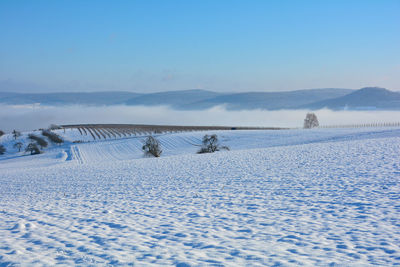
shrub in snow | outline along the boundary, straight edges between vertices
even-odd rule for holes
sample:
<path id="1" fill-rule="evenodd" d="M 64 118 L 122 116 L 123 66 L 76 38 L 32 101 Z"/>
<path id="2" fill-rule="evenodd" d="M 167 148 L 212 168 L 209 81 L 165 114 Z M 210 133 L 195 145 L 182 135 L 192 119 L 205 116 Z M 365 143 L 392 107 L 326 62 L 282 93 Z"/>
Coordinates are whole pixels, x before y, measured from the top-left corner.
<path id="1" fill-rule="evenodd" d="M 203 138 L 202 142 L 202 146 L 200 150 L 198 152 L 199 154 L 204 153 L 212 153 L 216 151 L 225 150 L 229 150 L 229 147 L 220 145 L 219 142 L 218 138 L 216 134 L 212 134 L 214 135 L 205 135 Z"/>
<path id="2" fill-rule="evenodd" d="M 6 133 L 4 131 L 0 130 L 0 137 L 4 135 Z"/>
<path id="3" fill-rule="evenodd" d="M 2 155 L 6 152 L 6 148 L 2 145 L 0 145 L 0 155 Z"/>
<path id="4" fill-rule="evenodd" d="M 30 152 L 31 155 L 40 154 L 41 152 L 36 143 L 30 143 L 26 148 L 25 150 L 26 152 Z"/>
<path id="5" fill-rule="evenodd" d="M 161 146 L 158 140 L 151 136 L 149 136 L 145 141 L 143 146 L 142 149 L 144 152 L 145 156 L 161 157 L 160 156 L 162 152 L 161 147 Z"/>
<path id="6" fill-rule="evenodd" d="M 21 142 L 18 142 L 14 144 L 13 147 L 18 149 L 18 152 L 20 152 L 23 145 Z"/>
<path id="7" fill-rule="evenodd" d="M 33 134 L 29 134 L 28 137 L 30 139 L 36 141 L 39 146 L 43 149 L 43 148 L 47 147 L 48 144 L 46 140 L 40 137 Z"/>
<path id="8" fill-rule="evenodd" d="M 307 129 L 308 129 L 320 126 L 319 125 L 319 123 L 317 117 L 314 113 L 307 113 L 306 117 L 304 121 L 304 128 Z"/>
<path id="9" fill-rule="evenodd" d="M 53 130 L 62 129 L 62 127 L 58 125 L 54 124 L 51 124 L 48 128 L 49 130 Z"/>
<path id="10" fill-rule="evenodd" d="M 19 131 L 13 130 L 13 132 L 12 133 L 15 140 L 20 136 L 21 136 L 21 133 Z"/>
<path id="11" fill-rule="evenodd" d="M 63 143 L 64 141 L 58 134 L 54 133 L 49 130 L 42 130 L 42 135 L 48 137 L 49 140 L 54 143 L 59 144 Z"/>

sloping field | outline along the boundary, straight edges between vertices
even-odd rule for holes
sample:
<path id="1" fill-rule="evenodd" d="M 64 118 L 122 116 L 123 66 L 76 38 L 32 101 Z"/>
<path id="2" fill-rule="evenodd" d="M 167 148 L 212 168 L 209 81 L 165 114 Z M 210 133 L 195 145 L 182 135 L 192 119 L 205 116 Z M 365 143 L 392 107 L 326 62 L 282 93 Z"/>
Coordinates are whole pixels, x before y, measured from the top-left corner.
<path id="1" fill-rule="evenodd" d="M 237 127 L 215 126 L 184 126 L 162 125 L 146 125 L 124 124 L 80 124 L 78 125 L 63 125 L 62 128 L 66 130 L 71 130 L 74 132 L 75 138 L 86 141 L 95 140 L 122 138 L 137 136 L 184 132 L 203 131 L 230 130 L 281 130 L 285 128 L 267 127 Z"/>
<path id="2" fill-rule="evenodd" d="M 263 148 L 311 143 L 316 142 L 331 142 L 347 140 L 355 140 L 395 136 L 400 136 L 400 130 L 397 128 L 383 128 L 367 129 L 330 129 L 306 130 L 291 130 L 269 131 L 256 130 L 254 131 L 225 131 L 191 132 L 171 134 L 156 134 L 155 137 L 160 141 L 163 152 L 162 156 L 168 156 L 186 154 L 194 154 L 198 151 L 204 134 L 217 134 L 222 144 L 229 146 L 231 150 L 239 150 Z M 71 159 L 77 160 L 81 163 L 98 162 L 118 160 L 127 160 L 144 157 L 141 149 L 146 136 L 136 136 L 117 140 L 92 142 L 81 144 L 73 144 L 70 150 L 72 153 Z M 68 148 L 65 152 L 69 153 Z"/>
<path id="3" fill-rule="evenodd" d="M 78 144 L 68 143 L 61 147 L 52 147 L 44 155 L 8 157 L 0 161 L 0 265 L 11 265 L 21 263 L 27 265 L 110 265 L 243 266 L 314 265 L 388 266 L 400 264 L 400 128 L 371 128 L 367 129 L 329 129 L 278 131 L 216 131 L 222 143 L 230 146 L 234 151 L 198 155 L 193 153 L 199 148 L 193 145 L 200 141 L 205 132 L 198 132 L 157 135 L 164 148 L 165 158 L 142 158 L 140 147 L 142 137 L 132 137 L 111 141 L 100 141 Z M 64 137 L 69 139 L 67 130 Z"/>

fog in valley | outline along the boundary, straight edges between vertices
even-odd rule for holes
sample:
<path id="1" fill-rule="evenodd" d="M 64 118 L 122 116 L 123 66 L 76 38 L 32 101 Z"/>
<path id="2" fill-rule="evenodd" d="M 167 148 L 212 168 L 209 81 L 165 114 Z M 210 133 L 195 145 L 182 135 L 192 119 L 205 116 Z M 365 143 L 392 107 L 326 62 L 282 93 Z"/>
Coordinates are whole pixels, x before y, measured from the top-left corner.
<path id="1" fill-rule="evenodd" d="M 102 107 L 96 106 L 91 107 L 85 106 L 65 106 L 61 107 L 49 106 L 27 105 L 16 106 L 4 105 L 0 105 L 0 129 L 4 131 L 9 132 L 15 129 L 22 131 L 30 130 L 47 127 L 51 124 L 93 124 L 97 123 L 136 124 L 184 125 L 227 126 L 249 126 L 272 127 L 302 127 L 307 110 L 281 110 L 277 111 L 259 110 L 245 110 L 237 111 L 227 110 L 222 106 L 215 107 L 207 110 L 193 111 L 174 110 L 166 106 L 106 106 Z M 335 111 L 325 109 L 321 110 L 313 111 L 317 116 L 321 125 L 344 125 L 369 123 L 398 122 L 400 117 L 400 111 Z"/>

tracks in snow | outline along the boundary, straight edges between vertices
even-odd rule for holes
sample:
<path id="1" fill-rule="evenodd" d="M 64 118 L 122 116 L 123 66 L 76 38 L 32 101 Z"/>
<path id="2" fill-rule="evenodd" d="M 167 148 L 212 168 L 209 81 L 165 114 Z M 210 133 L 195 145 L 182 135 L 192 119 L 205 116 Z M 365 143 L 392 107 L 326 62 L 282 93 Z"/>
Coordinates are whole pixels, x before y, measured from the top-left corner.
<path id="1" fill-rule="evenodd" d="M 80 164 L 84 164 L 85 162 L 82 156 L 81 155 L 79 147 L 76 145 L 72 145 L 67 153 L 68 154 L 67 161 L 74 160 L 78 163 Z"/>
<path id="2" fill-rule="evenodd" d="M 314 143 L 347 141 L 364 139 L 390 137 L 399 136 L 400 129 L 378 129 L 368 132 L 357 130 L 352 130 L 344 129 L 339 131 L 320 130 L 312 131 L 297 131 L 293 130 L 289 131 L 236 131 L 238 132 L 227 131 L 217 132 L 222 145 L 228 145 L 232 150 L 288 146 Z M 101 162 L 110 162 L 114 160 L 128 160 L 142 158 L 143 156 L 142 147 L 145 136 L 128 138 L 105 141 L 101 141 L 78 144 L 71 145 L 67 160 L 76 160 L 79 164 Z M 195 132 L 191 133 L 169 134 L 163 134 L 156 136 L 161 144 L 163 152 L 163 156 L 167 156 L 183 154 L 193 154 L 197 151 L 205 132 Z"/>
<path id="3" fill-rule="evenodd" d="M 103 162 L 105 161 L 110 162 L 114 160 L 128 160 L 143 157 L 142 149 L 144 137 L 140 138 L 132 138 L 117 140 L 96 142 L 71 145 L 71 146 L 68 152 L 68 156 L 67 160 L 74 160 L 79 164 L 83 164 L 93 162 Z M 197 151 L 197 147 L 201 142 L 200 138 L 193 136 L 182 136 L 160 135 L 158 138 L 160 141 L 164 155 L 173 155 L 190 153 L 194 153 Z"/>

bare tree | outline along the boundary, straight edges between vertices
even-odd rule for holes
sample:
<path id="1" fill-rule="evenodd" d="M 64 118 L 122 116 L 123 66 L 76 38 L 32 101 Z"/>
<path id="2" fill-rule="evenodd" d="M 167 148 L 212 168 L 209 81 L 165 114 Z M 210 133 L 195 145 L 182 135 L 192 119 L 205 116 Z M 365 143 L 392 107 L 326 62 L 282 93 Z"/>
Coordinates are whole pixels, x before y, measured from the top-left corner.
<path id="1" fill-rule="evenodd" d="M 5 154 L 6 150 L 6 148 L 2 145 L 0 145 L 0 155 L 1 155 Z"/>
<path id="2" fill-rule="evenodd" d="M 13 130 L 13 132 L 12 133 L 15 140 L 22 135 L 21 134 L 19 131 Z"/>
<path id="3" fill-rule="evenodd" d="M 220 145 L 219 142 L 218 138 L 216 134 L 212 134 L 214 135 L 205 135 L 203 138 L 202 142 L 202 146 L 200 150 L 198 152 L 199 154 L 204 153 L 212 153 L 216 151 L 225 150 L 229 150 L 229 147 Z"/>
<path id="4" fill-rule="evenodd" d="M 144 152 L 145 156 L 161 157 L 160 156 L 162 152 L 161 147 L 161 146 L 158 140 L 151 136 L 148 136 L 143 145 L 142 149 Z"/>
<path id="5" fill-rule="evenodd" d="M 13 146 L 14 148 L 18 148 L 18 152 L 20 152 L 23 145 L 23 143 L 19 142 L 15 143 Z"/>
<path id="6" fill-rule="evenodd" d="M 40 154 L 41 152 L 36 143 L 30 143 L 26 148 L 25 150 L 26 152 L 30 152 L 31 155 Z"/>
<path id="7" fill-rule="evenodd" d="M 307 113 L 306 117 L 304 121 L 304 128 L 307 129 L 308 129 L 320 126 L 319 125 L 319 123 L 317 117 L 314 113 Z"/>

